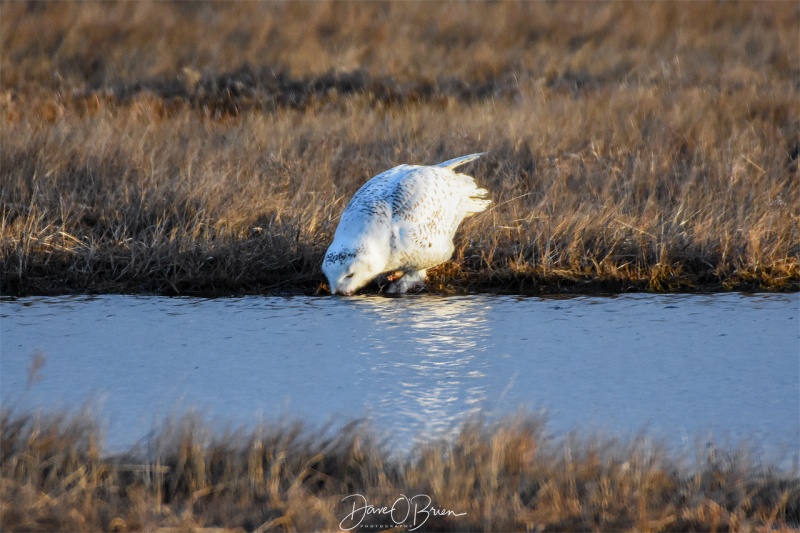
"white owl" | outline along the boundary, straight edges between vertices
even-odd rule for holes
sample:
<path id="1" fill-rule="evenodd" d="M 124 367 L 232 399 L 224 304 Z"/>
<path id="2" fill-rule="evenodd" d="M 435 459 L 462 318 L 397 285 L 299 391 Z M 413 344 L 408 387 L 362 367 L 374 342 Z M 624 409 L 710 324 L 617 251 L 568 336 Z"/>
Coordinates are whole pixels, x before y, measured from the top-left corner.
<path id="1" fill-rule="evenodd" d="M 434 166 L 400 165 L 373 177 L 358 190 L 343 212 L 333 240 L 324 258 L 323 267 L 332 294 L 350 295 L 380 275 L 386 273 L 391 284 L 387 292 L 405 292 L 410 288 L 423 284 L 426 278 L 426 270 L 448 260 L 454 251 L 453 237 L 459 225 L 465 217 L 485 210 L 491 201 L 486 198 L 487 190 L 478 187 L 472 177 L 454 172 L 455 168 L 481 157 L 483 152 L 449 160 Z"/>

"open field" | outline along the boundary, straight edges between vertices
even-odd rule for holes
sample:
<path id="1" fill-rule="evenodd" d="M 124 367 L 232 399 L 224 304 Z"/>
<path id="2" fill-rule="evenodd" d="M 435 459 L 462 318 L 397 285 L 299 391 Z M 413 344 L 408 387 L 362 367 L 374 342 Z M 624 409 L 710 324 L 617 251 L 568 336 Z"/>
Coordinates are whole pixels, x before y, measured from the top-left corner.
<path id="1" fill-rule="evenodd" d="M 493 208 L 464 222 L 452 261 L 432 272 L 430 289 L 515 292 L 760 289 L 800 289 L 800 8 L 796 2 L 654 3 L 405 3 L 5 2 L 0 5 L 0 289 L 5 294 L 80 292 L 236 293 L 247 292 L 326 292 L 320 264 L 345 203 L 366 179 L 399 163 L 434 163 L 463 154 L 488 150 L 491 155 L 465 169 L 490 191 Z"/>
<path id="2" fill-rule="evenodd" d="M 167 424 L 130 451 L 110 456 L 102 452 L 103 433 L 90 415 L 22 415 L 5 412 L 0 418 L 2 441 L 0 468 L 0 527 L 8 531 L 115 531 L 142 530 L 189 531 L 218 527 L 240 531 L 333 530 L 359 521 L 344 521 L 354 506 L 345 496 L 361 493 L 374 507 L 389 506 L 401 496 L 428 495 L 437 509 L 448 509 L 465 516 L 431 516 L 419 531 L 679 531 L 786 531 L 800 526 L 800 477 L 759 462 L 752 453 L 699 448 L 696 457 L 676 458 L 644 436 L 625 442 L 599 438 L 548 437 L 540 420 L 523 416 L 496 424 L 466 423 L 453 441 L 431 441 L 399 459 L 363 424 L 356 422 L 334 432 L 312 432 L 290 423 L 247 430 L 216 431 L 190 415 Z M 389 523 L 387 517 L 372 514 L 363 519 L 360 531 Z"/>

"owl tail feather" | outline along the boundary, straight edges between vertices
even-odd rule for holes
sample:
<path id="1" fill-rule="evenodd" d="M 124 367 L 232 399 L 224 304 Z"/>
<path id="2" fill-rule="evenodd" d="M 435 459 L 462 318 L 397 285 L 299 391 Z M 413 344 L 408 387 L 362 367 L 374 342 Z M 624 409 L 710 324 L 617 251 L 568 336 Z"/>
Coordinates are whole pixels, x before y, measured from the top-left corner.
<path id="1" fill-rule="evenodd" d="M 488 191 L 482 188 L 475 188 L 475 190 L 471 193 L 468 201 L 466 205 L 468 215 L 481 212 L 485 210 L 491 204 L 491 200 L 486 198 Z"/>
<path id="2" fill-rule="evenodd" d="M 481 153 L 477 153 L 464 156 L 445 161 L 436 165 L 435 166 L 452 170 L 456 168 L 479 158 L 489 152 L 483 152 Z"/>

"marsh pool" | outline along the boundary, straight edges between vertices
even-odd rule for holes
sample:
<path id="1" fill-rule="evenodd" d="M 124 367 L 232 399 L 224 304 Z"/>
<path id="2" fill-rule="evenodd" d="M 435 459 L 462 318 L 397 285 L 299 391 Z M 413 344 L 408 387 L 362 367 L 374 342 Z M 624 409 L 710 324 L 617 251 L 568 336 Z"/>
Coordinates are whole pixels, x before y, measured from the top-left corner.
<path id="1" fill-rule="evenodd" d="M 543 413 L 553 434 L 576 430 L 623 436 L 645 431 L 678 446 L 694 447 L 709 434 L 722 441 L 795 452 L 800 438 L 800 301 L 797 294 L 636 295 L 610 297 L 524 298 L 481 295 L 464 297 L 412 296 L 402 298 L 366 297 L 250 297 L 213 299 L 130 296 L 32 297 L 0 302 L 0 400 L 11 409 L 75 410 L 89 403 L 107 427 L 109 448 L 129 447 L 168 417 L 195 409 L 213 422 L 247 425 L 260 420 L 301 419 L 313 426 L 335 425 L 363 416 L 397 448 L 408 448 L 417 439 L 449 432 L 468 416 L 501 417 L 523 412 Z"/>

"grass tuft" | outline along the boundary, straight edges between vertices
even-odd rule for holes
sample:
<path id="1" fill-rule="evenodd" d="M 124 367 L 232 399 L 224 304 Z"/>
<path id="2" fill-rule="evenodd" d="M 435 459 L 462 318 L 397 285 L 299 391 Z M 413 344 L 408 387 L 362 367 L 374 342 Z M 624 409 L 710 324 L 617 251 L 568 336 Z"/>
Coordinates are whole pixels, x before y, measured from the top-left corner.
<path id="1" fill-rule="evenodd" d="M 541 419 L 522 416 L 495 423 L 474 420 L 463 425 L 455 438 L 421 443 L 409 454 L 399 457 L 364 424 L 356 421 L 336 431 L 310 432 L 297 423 L 217 432 L 196 416 L 188 415 L 165 424 L 142 443 L 125 452 L 109 456 L 102 451 L 103 433 L 93 418 L 85 413 L 65 416 L 4 413 L 0 417 L 2 440 L 0 526 L 5 530 L 64 531 L 132 531 L 171 528 L 193 531 L 211 527 L 252 531 L 337 529 L 353 506 L 342 498 L 359 493 L 375 506 L 389 505 L 402 495 L 429 495 L 435 508 L 452 510 L 465 516 L 430 516 L 421 531 L 508 531 L 515 530 L 572 531 L 785 530 L 800 527 L 800 482 L 797 475 L 760 463 L 752 453 L 705 449 L 694 459 L 678 459 L 643 435 L 630 440 L 548 436 Z M 387 517 L 373 514 L 364 518 L 359 531 L 387 524 Z"/>
<path id="2" fill-rule="evenodd" d="M 454 260 L 431 273 L 433 290 L 516 292 L 601 291 L 800 290 L 800 99 L 799 70 L 800 8 L 793 2 L 743 2 L 717 6 L 668 2 L 575 4 L 525 3 L 433 3 L 422 9 L 415 3 L 94 3 L 2 2 L 0 41 L 0 289 L 5 294 L 84 292 L 228 293 L 255 292 L 320 292 L 325 284 L 319 265 L 348 198 L 370 177 L 400 163 L 431 164 L 462 154 L 488 150 L 491 154 L 466 170 L 491 192 L 493 208 L 468 220 L 458 235 Z"/>

